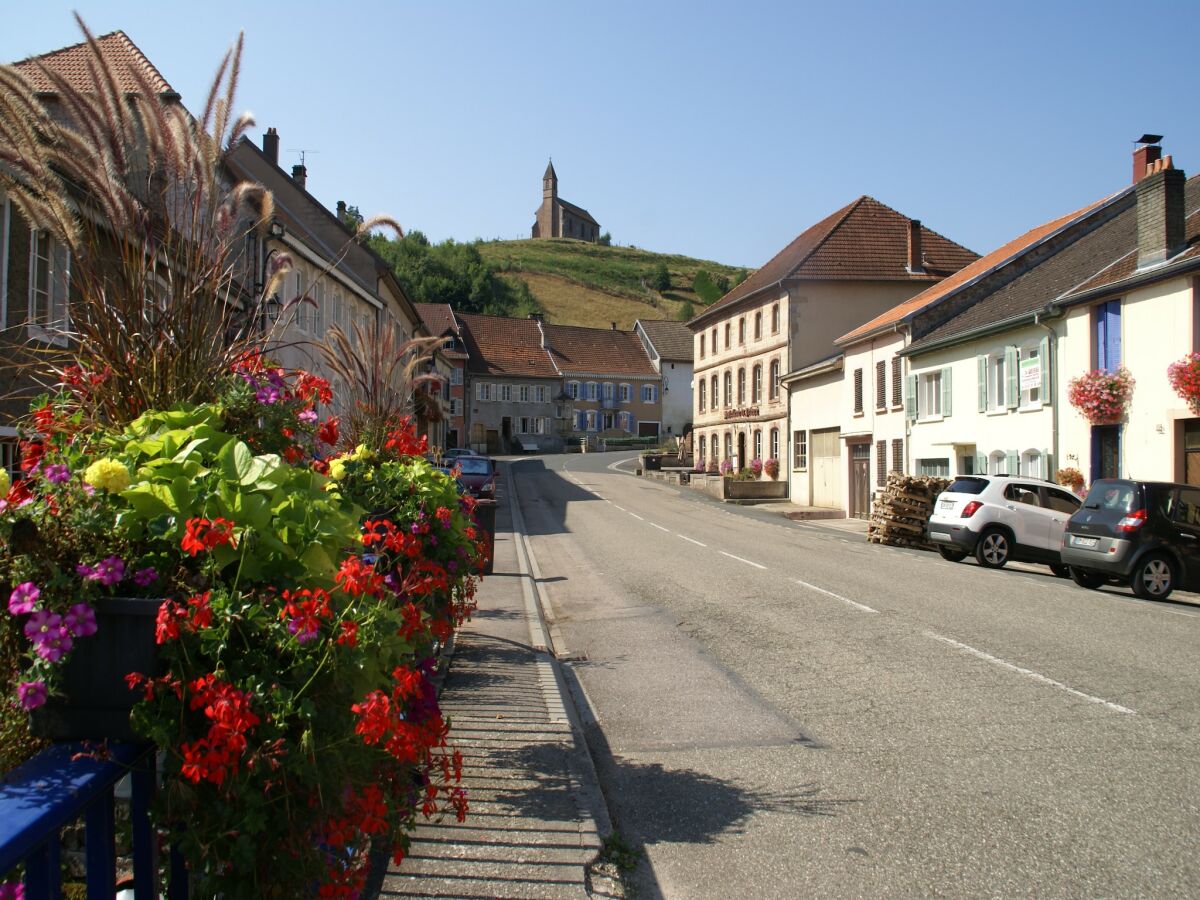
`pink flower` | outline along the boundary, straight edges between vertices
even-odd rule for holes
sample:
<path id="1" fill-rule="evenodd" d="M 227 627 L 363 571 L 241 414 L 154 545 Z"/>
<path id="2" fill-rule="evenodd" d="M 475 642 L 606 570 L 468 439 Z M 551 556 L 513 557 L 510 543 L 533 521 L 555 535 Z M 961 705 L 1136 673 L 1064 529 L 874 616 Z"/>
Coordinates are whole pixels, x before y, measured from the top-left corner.
<path id="1" fill-rule="evenodd" d="M 74 637 L 83 637 L 95 634 L 98 629 L 94 610 L 86 603 L 79 603 L 72 606 L 64 617 L 63 621 L 66 628 Z"/>
<path id="2" fill-rule="evenodd" d="M 135 571 L 131 579 L 139 586 L 146 587 L 153 583 L 158 579 L 158 575 L 156 571 L 152 566 Z"/>
<path id="3" fill-rule="evenodd" d="M 25 635 L 33 643 L 37 655 L 51 663 L 56 663 L 73 648 L 73 638 L 63 623 L 62 615 L 44 610 L 32 614 L 26 624 L 24 630 Z"/>
<path id="4" fill-rule="evenodd" d="M 55 484 L 62 484 L 70 479 L 70 470 L 65 464 L 55 464 L 47 466 L 44 473 L 48 482 Z"/>
<path id="5" fill-rule="evenodd" d="M 11 614 L 16 615 L 32 613 L 40 596 L 40 590 L 33 582 L 26 582 L 19 585 L 11 592 L 8 604 L 8 609 Z"/>
<path id="6" fill-rule="evenodd" d="M 47 690 L 44 682 L 40 681 L 18 683 L 17 689 L 18 700 L 22 708 L 28 711 L 41 706 L 47 701 Z M 4 888 L 14 887 L 13 885 L 1 885 L 0 890 L 0 900 L 9 897 L 19 898 L 24 896 L 22 891 L 15 893 L 3 893 Z M 21 889 L 19 884 L 14 886 Z"/>

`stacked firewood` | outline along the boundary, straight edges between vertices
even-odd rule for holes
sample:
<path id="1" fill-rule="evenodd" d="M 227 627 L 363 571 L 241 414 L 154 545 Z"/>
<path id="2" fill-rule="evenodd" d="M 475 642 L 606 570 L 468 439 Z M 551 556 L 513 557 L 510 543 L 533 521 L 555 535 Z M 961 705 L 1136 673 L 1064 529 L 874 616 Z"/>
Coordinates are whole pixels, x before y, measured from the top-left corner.
<path id="1" fill-rule="evenodd" d="M 930 476 L 908 476 L 896 473 L 888 474 L 885 488 L 877 494 L 868 527 L 868 541 L 898 546 L 933 549 L 933 545 L 925 539 L 926 527 L 937 497 L 949 484 L 948 480 Z"/>

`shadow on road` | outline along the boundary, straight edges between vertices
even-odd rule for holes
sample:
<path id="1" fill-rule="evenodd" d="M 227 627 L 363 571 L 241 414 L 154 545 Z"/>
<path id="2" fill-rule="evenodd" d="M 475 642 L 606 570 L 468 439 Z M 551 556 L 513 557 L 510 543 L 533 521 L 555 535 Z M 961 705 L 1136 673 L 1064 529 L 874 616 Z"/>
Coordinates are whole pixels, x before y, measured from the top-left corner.
<path id="1" fill-rule="evenodd" d="M 541 459 L 529 459 L 507 464 L 507 474 L 510 479 L 519 478 L 519 493 L 525 525 L 525 532 L 529 535 L 559 534 L 568 532 L 565 521 L 568 504 L 579 502 L 599 502 L 599 498 L 594 494 L 583 489 L 546 466 Z"/>

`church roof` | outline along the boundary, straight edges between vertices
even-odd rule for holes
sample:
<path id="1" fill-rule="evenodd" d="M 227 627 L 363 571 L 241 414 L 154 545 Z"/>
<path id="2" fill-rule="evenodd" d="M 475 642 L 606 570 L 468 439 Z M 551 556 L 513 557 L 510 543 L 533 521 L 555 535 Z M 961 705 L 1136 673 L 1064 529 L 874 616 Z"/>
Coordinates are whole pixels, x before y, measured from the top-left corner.
<path id="1" fill-rule="evenodd" d="M 588 211 L 564 200 L 560 199 L 557 202 L 567 211 L 571 213 L 575 216 L 599 227 L 599 223 L 592 217 Z"/>
<path id="2" fill-rule="evenodd" d="M 556 174 L 551 161 L 549 161 L 545 172 L 543 177 L 544 179 L 551 178 L 556 180 L 557 178 Z"/>
<path id="3" fill-rule="evenodd" d="M 57 86 L 42 68 L 63 78 L 77 90 L 88 91 L 94 87 L 91 66 L 93 58 L 91 48 L 86 41 L 11 64 L 36 91 L 57 92 Z M 123 31 L 115 31 L 95 38 L 96 44 L 101 54 L 109 64 L 118 90 L 124 93 L 141 93 L 142 87 L 135 73 L 140 73 L 156 93 L 173 93 L 173 89 L 157 69 Z"/>

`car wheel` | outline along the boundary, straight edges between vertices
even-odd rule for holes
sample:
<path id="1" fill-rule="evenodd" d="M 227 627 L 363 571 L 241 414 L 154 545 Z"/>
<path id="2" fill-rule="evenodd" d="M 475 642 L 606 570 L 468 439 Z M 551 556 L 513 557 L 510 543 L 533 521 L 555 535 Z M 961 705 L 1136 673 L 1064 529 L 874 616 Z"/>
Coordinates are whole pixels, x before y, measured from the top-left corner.
<path id="1" fill-rule="evenodd" d="M 1003 567 L 1009 560 L 1010 548 L 1010 539 L 1004 531 L 992 528 L 985 531 L 981 536 L 975 552 L 976 558 L 981 566 L 998 569 Z"/>
<path id="2" fill-rule="evenodd" d="M 1130 584 L 1134 594 L 1140 598 L 1150 600 L 1163 600 L 1169 596 L 1174 586 L 1174 573 L 1172 563 L 1165 556 L 1153 554 L 1139 561 L 1130 576 Z"/>
<path id="3" fill-rule="evenodd" d="M 1086 589 L 1095 590 L 1105 583 L 1107 579 L 1104 576 L 1091 573 L 1085 571 L 1074 567 L 1068 567 L 1070 576 L 1076 584 Z"/>
<path id="4" fill-rule="evenodd" d="M 1049 567 L 1054 575 L 1059 578 L 1067 578 L 1071 577 L 1072 573 L 1070 566 L 1063 564 L 1050 564 Z"/>
<path id="5" fill-rule="evenodd" d="M 943 559 L 952 562 L 961 562 L 968 555 L 966 551 L 944 546 L 939 546 L 938 550 Z"/>

